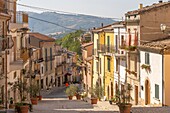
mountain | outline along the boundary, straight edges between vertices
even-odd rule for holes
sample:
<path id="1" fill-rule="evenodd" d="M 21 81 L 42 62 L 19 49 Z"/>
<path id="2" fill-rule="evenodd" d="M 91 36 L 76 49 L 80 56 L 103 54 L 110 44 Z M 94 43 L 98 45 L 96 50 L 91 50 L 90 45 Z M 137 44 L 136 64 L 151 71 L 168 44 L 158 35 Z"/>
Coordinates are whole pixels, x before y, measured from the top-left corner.
<path id="1" fill-rule="evenodd" d="M 29 25 L 30 29 L 34 31 L 35 32 L 39 32 L 45 34 L 56 33 L 61 36 L 66 33 L 73 32 L 73 30 L 68 29 L 61 27 L 45 22 L 44 22 L 34 19 L 33 18 L 37 18 L 43 20 L 54 23 L 58 24 L 62 26 L 68 27 L 74 29 L 82 29 L 86 30 L 90 28 L 97 27 L 99 27 L 101 24 L 102 23 L 105 25 L 110 24 L 116 21 L 112 20 L 114 19 L 106 18 L 97 17 L 93 16 L 85 15 L 77 14 L 79 15 L 67 14 L 62 14 L 54 12 L 44 12 L 42 13 L 28 12 L 29 16 L 30 16 L 29 21 Z"/>

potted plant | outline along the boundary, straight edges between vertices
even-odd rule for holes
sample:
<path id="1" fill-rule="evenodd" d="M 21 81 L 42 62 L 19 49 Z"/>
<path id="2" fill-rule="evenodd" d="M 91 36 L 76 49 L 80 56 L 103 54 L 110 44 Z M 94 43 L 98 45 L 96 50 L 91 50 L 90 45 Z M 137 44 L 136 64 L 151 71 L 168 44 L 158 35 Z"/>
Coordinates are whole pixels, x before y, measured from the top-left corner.
<path id="1" fill-rule="evenodd" d="M 130 113 L 132 105 L 130 102 L 131 99 L 132 101 L 132 98 L 130 94 L 131 89 L 132 91 L 132 86 L 130 84 L 126 84 L 124 89 L 120 91 L 121 90 L 117 90 L 116 93 L 116 95 L 114 99 L 114 100 L 118 106 L 120 111 L 120 113 Z"/>
<path id="2" fill-rule="evenodd" d="M 9 102 L 10 102 L 9 107 L 10 108 L 14 108 L 15 106 L 14 105 L 13 98 L 11 96 Z"/>
<path id="3" fill-rule="evenodd" d="M 29 89 L 29 90 L 31 97 L 31 102 L 33 105 L 37 105 L 38 103 L 37 95 L 39 92 L 39 87 L 36 83 L 32 83 Z"/>
<path id="4" fill-rule="evenodd" d="M 15 104 L 15 110 L 19 113 L 28 113 L 29 105 L 23 101 L 26 99 L 23 100 L 23 98 L 26 98 L 24 95 L 25 92 L 28 91 L 27 85 L 25 80 L 23 83 L 23 81 L 19 81 L 13 85 L 13 89 L 17 90 L 16 89 L 19 91 L 20 99 L 21 99 L 20 102 Z M 10 103 L 12 104 L 13 103 L 13 99 L 11 97 Z"/>
<path id="5" fill-rule="evenodd" d="M 77 87 L 75 85 L 71 85 L 67 87 L 65 92 L 67 95 L 70 101 L 71 100 L 72 100 L 73 97 L 76 93 Z"/>
<path id="6" fill-rule="evenodd" d="M 91 104 L 97 104 L 98 98 L 100 100 L 103 96 L 104 91 L 102 86 L 97 86 L 97 85 L 93 87 L 90 92 L 91 96 Z"/>
<path id="7" fill-rule="evenodd" d="M 79 100 L 81 99 L 81 92 L 79 87 L 77 85 L 76 95 L 76 99 Z"/>

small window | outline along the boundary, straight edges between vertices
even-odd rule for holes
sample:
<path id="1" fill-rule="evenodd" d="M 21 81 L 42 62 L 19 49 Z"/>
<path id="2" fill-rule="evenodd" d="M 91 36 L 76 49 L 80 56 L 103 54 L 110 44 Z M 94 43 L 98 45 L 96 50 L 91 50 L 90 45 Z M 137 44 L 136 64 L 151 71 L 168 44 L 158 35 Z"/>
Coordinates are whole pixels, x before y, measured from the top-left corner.
<path id="1" fill-rule="evenodd" d="M 42 71 L 41 69 L 43 75 L 43 67 L 41 67 Z"/>
<path id="2" fill-rule="evenodd" d="M 155 84 L 155 98 L 159 99 L 159 85 Z"/>
<path id="3" fill-rule="evenodd" d="M 150 60 L 149 53 L 145 53 L 145 64 L 149 64 L 148 65 L 150 64 Z"/>
<path id="4" fill-rule="evenodd" d="M 107 64 L 108 64 L 107 68 L 109 72 L 111 71 L 110 68 L 110 58 L 107 58 Z"/>
<path id="5" fill-rule="evenodd" d="M 118 59 L 116 59 L 116 72 L 118 72 L 118 68 L 119 64 Z"/>
<path id="6" fill-rule="evenodd" d="M 14 74 L 14 80 L 17 76 L 17 73 L 15 71 Z"/>
<path id="7" fill-rule="evenodd" d="M 135 18 L 138 16 L 134 15 L 134 19 Z"/>

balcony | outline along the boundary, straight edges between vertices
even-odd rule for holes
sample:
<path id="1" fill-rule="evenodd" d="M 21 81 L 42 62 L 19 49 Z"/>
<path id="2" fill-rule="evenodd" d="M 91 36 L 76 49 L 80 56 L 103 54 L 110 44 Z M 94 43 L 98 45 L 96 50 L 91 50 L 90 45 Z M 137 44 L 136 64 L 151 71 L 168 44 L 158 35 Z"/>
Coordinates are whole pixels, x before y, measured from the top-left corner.
<path id="1" fill-rule="evenodd" d="M 45 60 L 42 58 L 38 58 L 40 59 L 34 60 L 34 63 L 39 64 L 43 62 Z"/>
<path id="2" fill-rule="evenodd" d="M 110 46 L 101 44 L 99 46 L 98 52 L 102 52 L 106 54 L 104 55 L 113 55 L 111 54 L 115 53 L 115 46 L 111 45 Z"/>
<path id="3" fill-rule="evenodd" d="M 127 25 L 139 25 L 140 21 L 140 19 L 127 19 L 126 22 Z"/>
<path id="4" fill-rule="evenodd" d="M 55 60 L 55 55 L 53 56 L 49 56 L 45 58 L 45 62 L 47 62 Z"/>
<path id="5" fill-rule="evenodd" d="M 0 54 L 3 50 L 4 51 L 7 49 L 11 49 L 13 47 L 14 43 L 12 39 L 12 36 L 10 35 L 6 35 L 8 36 L 0 36 L 0 46 L 1 44 L 0 49 Z"/>
<path id="6" fill-rule="evenodd" d="M 23 61 L 24 60 L 17 60 L 10 63 L 10 72 L 13 71 L 17 70 L 21 70 L 22 69 L 24 64 Z"/>
<path id="7" fill-rule="evenodd" d="M 17 29 L 28 27 L 28 14 L 24 13 L 18 12 L 16 16 L 16 22 L 10 23 L 9 26 L 10 29 L 19 28 Z"/>

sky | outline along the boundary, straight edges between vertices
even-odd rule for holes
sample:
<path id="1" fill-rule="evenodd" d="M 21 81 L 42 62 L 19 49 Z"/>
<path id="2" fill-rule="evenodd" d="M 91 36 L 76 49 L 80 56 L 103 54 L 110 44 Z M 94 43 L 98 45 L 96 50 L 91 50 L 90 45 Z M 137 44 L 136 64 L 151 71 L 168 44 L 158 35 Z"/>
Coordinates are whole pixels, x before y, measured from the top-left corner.
<path id="1" fill-rule="evenodd" d="M 138 9 L 138 5 L 141 3 L 145 6 L 150 5 L 154 3 L 158 3 L 159 0 L 18 0 L 18 3 L 27 5 L 39 7 L 51 9 L 61 11 L 71 12 L 80 14 L 84 14 L 97 16 L 101 17 L 118 18 L 122 18 L 127 11 L 132 11 L 130 10 Z M 18 5 L 18 10 L 20 11 L 25 10 L 23 11 L 28 11 L 41 12 L 38 10 L 32 9 L 19 6 Z M 164 0 L 162 1 L 166 1 L 168 0 Z"/>

